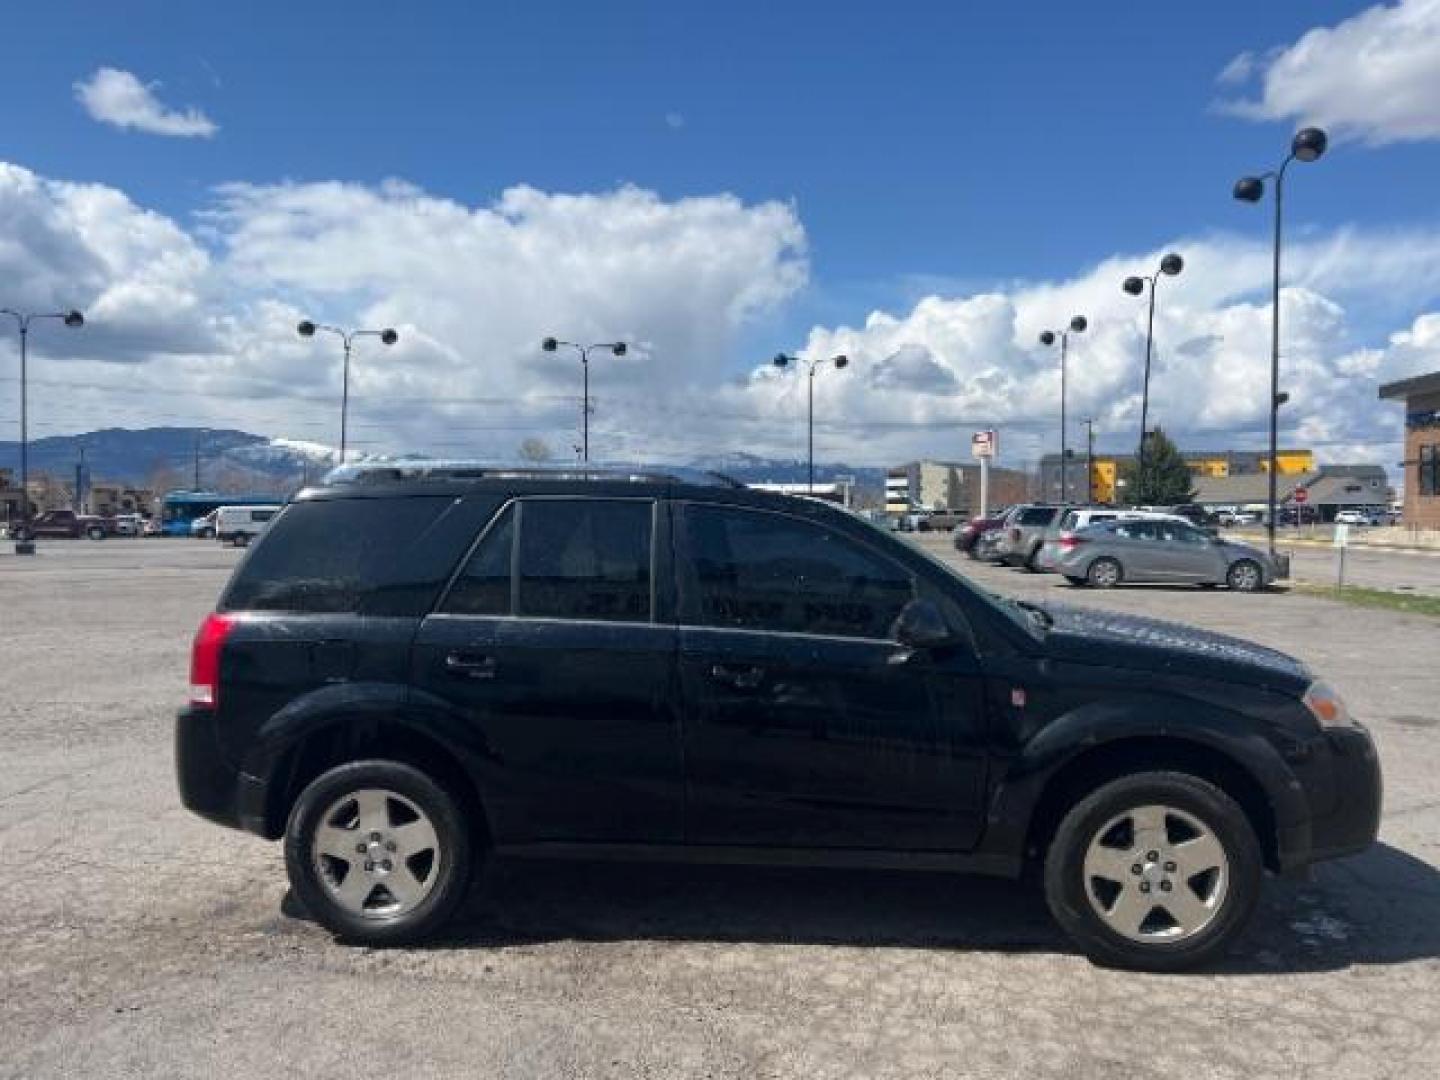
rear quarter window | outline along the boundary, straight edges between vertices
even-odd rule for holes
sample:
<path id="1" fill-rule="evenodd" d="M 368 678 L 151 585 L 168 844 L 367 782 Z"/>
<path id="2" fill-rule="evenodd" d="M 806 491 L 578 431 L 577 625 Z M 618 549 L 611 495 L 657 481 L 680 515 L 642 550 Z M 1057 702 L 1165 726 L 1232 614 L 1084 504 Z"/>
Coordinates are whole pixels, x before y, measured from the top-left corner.
<path id="1" fill-rule="evenodd" d="M 1019 517 L 1018 524 L 1022 526 L 1049 525 L 1058 511 L 1054 508 L 1042 507 L 1037 507 L 1024 510 Z"/>
<path id="2" fill-rule="evenodd" d="M 458 510 L 459 500 L 451 497 L 427 497 L 326 499 L 294 503 L 278 515 L 237 571 L 221 602 L 220 610 L 387 615 L 418 615 L 429 609 L 469 537 L 444 528 L 446 518 Z"/>

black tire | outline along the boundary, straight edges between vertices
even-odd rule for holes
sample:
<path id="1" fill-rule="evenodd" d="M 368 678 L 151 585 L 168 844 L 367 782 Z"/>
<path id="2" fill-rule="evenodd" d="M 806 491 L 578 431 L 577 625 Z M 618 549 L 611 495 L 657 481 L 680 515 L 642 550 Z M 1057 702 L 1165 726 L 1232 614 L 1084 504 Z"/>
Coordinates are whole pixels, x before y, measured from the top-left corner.
<path id="1" fill-rule="evenodd" d="M 1244 929 L 1259 897 L 1263 868 L 1260 845 L 1242 809 L 1227 794 L 1209 782 L 1185 773 L 1156 771 L 1137 774 L 1109 782 L 1074 805 L 1064 817 L 1046 853 L 1044 872 L 1046 900 L 1057 922 L 1092 961 L 1106 966 L 1156 972 L 1172 972 L 1198 967 L 1220 956 Z M 1108 822 L 1144 805 L 1172 808 L 1201 822 L 1219 843 L 1228 865 L 1224 889 L 1208 922 L 1190 936 L 1175 940 L 1135 941 L 1112 928 L 1089 897 L 1094 888 L 1085 879 L 1085 858 L 1092 841 Z M 1156 891 L 1153 902 L 1163 908 L 1163 895 Z"/>
<path id="2" fill-rule="evenodd" d="M 1066 575 L 1066 580 L 1071 586 L 1080 587 L 1085 587 L 1088 583 L 1085 577 Z"/>
<path id="3" fill-rule="evenodd" d="M 466 896 L 474 862 L 473 833 L 460 801 L 444 787 L 415 766 L 388 760 L 365 760 L 340 765 L 322 774 L 306 787 L 294 805 L 287 824 L 284 847 L 287 871 L 292 888 L 308 913 L 344 941 L 372 946 L 392 946 L 416 943 L 436 934 L 449 920 Z M 393 916 L 354 914 L 335 899 L 312 845 L 323 815 L 348 794 L 365 789 L 379 789 L 397 794 L 420 810 L 433 828 L 436 841 L 431 873 L 438 875 L 413 909 Z M 358 861 L 345 874 L 361 872 Z"/>
<path id="4" fill-rule="evenodd" d="M 1022 565 L 1025 571 L 1032 574 L 1041 572 L 1038 563 L 1038 557 L 1040 550 L 1040 546 L 1036 545 L 1024 558 Z"/>
<path id="5" fill-rule="evenodd" d="M 1259 564 L 1249 559 L 1240 559 L 1230 566 L 1226 579 L 1227 587 L 1233 591 L 1250 592 L 1258 591 L 1263 588 L 1264 582 L 1263 572 Z"/>
<path id="6" fill-rule="evenodd" d="M 103 528 L 98 526 L 91 526 L 86 531 L 86 535 L 90 540 L 95 541 L 103 540 L 106 535 Z"/>
<path id="7" fill-rule="evenodd" d="M 1096 588 L 1112 588 L 1124 581 L 1123 568 L 1118 561 L 1109 557 L 1101 557 L 1092 561 L 1087 568 L 1086 579 L 1089 585 Z"/>

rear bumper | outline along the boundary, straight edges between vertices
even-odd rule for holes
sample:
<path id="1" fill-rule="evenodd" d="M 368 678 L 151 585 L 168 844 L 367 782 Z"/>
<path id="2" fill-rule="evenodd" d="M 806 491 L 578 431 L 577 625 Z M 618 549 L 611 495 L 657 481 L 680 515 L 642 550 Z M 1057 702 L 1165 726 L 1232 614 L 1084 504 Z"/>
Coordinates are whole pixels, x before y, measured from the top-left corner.
<path id="1" fill-rule="evenodd" d="M 177 713 L 175 732 L 175 758 L 178 788 L 182 804 L 193 813 L 217 824 L 266 836 L 266 784 L 244 773 L 225 756 L 220 747 L 217 729 L 218 717 L 213 709 L 188 705 Z"/>

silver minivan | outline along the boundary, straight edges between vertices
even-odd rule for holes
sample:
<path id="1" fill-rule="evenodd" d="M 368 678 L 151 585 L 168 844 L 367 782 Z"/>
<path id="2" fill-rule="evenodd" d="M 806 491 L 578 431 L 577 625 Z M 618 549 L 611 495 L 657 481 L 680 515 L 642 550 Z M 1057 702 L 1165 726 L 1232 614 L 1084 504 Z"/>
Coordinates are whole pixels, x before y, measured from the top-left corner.
<path id="1" fill-rule="evenodd" d="M 1286 576 L 1287 568 L 1264 551 L 1250 545 L 1211 536 L 1187 522 L 1175 519 L 1127 519 L 1098 524 L 1066 535 L 1061 539 L 1054 569 L 1074 584 L 1108 588 L 1128 582 L 1187 583 L 1205 586 L 1227 585 L 1232 590 L 1248 592 L 1265 588 L 1279 577 Z"/>

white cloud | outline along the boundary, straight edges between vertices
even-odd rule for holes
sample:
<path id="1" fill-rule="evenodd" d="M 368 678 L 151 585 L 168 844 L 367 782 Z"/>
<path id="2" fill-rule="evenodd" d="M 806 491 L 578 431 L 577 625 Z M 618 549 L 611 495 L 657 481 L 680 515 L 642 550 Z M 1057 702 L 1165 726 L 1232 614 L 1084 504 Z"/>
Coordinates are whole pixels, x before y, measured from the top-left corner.
<path id="1" fill-rule="evenodd" d="M 108 67 L 100 67 L 87 79 L 74 83 L 76 97 L 92 119 L 124 129 L 130 128 L 148 133 L 176 137 L 212 137 L 218 129 L 217 125 L 199 109 L 191 107 L 181 111 L 168 108 L 157 99 L 154 92 L 160 83 L 144 84 L 132 72 Z"/>
<path id="2" fill-rule="evenodd" d="M 1255 120 L 1287 120 L 1324 125 L 1339 137 L 1351 137 L 1375 144 L 1440 138 L 1440 0 L 1402 0 L 1395 4 L 1376 5 L 1334 26 L 1311 29 L 1292 44 L 1259 58 L 1248 52 L 1236 56 L 1218 77 L 1223 85 L 1239 86 L 1258 74 L 1257 97 L 1221 101 L 1223 111 Z"/>
<path id="3" fill-rule="evenodd" d="M 669 201 L 633 186 L 596 194 L 552 194 L 520 186 L 479 207 L 433 196 L 409 184 L 232 184 L 220 190 L 193 229 L 144 208 L 109 186 L 50 181 L 17 166 L 0 165 L 0 269 L 18 307 L 83 307 L 90 319 L 80 332 L 48 326 L 34 337 L 32 415 L 40 435 L 112 425 L 204 424 L 322 443 L 335 441 L 340 372 L 338 342 L 296 336 L 299 318 L 401 331 L 396 347 L 361 339 L 352 364 L 351 441 L 362 450 L 477 456 L 510 455 L 525 437 L 541 437 L 563 455 L 579 429 L 580 368 L 574 356 L 539 351 L 543 336 L 632 342 L 631 356 L 592 358 L 592 442 L 596 456 L 680 459 L 741 449 L 770 455 L 803 456 L 807 380 L 801 371 L 737 365 L 739 344 L 807 285 L 806 235 L 794 207 L 721 195 Z M 1165 249 L 1110 257 L 1068 278 L 959 295 L 932 294 L 904 312 L 874 312 L 855 326 L 815 326 L 802 342 L 774 342 L 807 358 L 848 354 L 849 367 L 816 374 L 817 453 L 824 459 L 876 465 L 916 456 L 962 457 L 974 427 L 1000 426 L 1006 464 L 1031 459 L 1058 443 L 1058 357 L 1035 340 L 1040 330 L 1085 313 L 1091 328 L 1071 342 L 1070 417 L 1095 416 L 1101 448 L 1129 447 L 1137 435 L 1145 304 L 1118 287 L 1127 274 L 1152 272 Z M 1397 233 L 1349 229 L 1288 244 L 1283 329 L 1286 440 L 1314 440 L 1320 452 L 1392 462 L 1400 425 L 1392 407 L 1376 401 L 1376 382 L 1440 366 L 1440 228 Z M 1259 447 L 1265 426 L 1269 354 L 1269 246 L 1262 241 L 1220 235 L 1176 240 L 1186 271 L 1160 286 L 1151 415 L 1189 447 Z M 14 405 L 10 338 L 0 336 L 0 438 L 13 437 Z"/>

